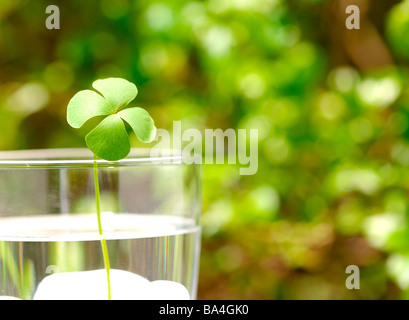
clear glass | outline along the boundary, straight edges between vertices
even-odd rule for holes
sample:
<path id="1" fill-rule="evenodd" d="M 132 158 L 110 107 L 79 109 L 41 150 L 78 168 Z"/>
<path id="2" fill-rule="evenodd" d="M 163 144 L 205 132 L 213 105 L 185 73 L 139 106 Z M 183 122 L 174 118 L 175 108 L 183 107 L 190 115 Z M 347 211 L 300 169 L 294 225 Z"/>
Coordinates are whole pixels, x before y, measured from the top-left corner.
<path id="1" fill-rule="evenodd" d="M 196 164 L 186 164 L 180 155 L 152 159 L 149 155 L 149 150 L 133 150 L 128 158 L 115 162 L 98 160 L 97 164 L 100 192 L 102 236 L 98 232 L 93 154 L 87 149 L 63 149 L 7 152 L 0 152 L 0 294 L 1 298 L 38 299 L 105 299 L 107 288 L 111 287 L 112 299 L 196 299 L 198 279 L 200 248 L 201 182 L 201 166 Z M 106 238 L 110 267 L 110 284 L 108 285 L 101 244 L 101 237 Z"/>

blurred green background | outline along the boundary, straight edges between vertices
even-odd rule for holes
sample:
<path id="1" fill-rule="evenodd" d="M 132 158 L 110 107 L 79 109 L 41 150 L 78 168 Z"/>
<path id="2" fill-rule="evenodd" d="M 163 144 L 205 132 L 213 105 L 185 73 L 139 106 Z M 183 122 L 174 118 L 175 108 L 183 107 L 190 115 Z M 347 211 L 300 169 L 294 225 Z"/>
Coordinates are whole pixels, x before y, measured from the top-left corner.
<path id="1" fill-rule="evenodd" d="M 122 77 L 137 84 L 140 93 L 134 102 L 150 111 L 159 128 L 172 129 L 172 122 L 180 119 L 185 128 L 259 129 L 259 170 L 255 176 L 239 176 L 239 165 L 205 165 L 203 181 L 203 239 L 198 299 L 409 299 L 409 92 L 408 88 L 409 38 L 409 1 L 329 0 L 213 0 L 200 1 L 74 0 L 0 0 L 0 150 L 84 147 L 83 136 L 70 128 L 65 121 L 66 104 L 77 91 L 88 88 L 96 78 Z M 47 30 L 45 8 L 53 3 L 61 9 L 61 30 Z M 360 7 L 361 30 L 347 30 L 345 9 L 350 3 Z M 360 269 L 360 290 L 348 290 L 345 285 L 347 265 L 357 265 Z"/>

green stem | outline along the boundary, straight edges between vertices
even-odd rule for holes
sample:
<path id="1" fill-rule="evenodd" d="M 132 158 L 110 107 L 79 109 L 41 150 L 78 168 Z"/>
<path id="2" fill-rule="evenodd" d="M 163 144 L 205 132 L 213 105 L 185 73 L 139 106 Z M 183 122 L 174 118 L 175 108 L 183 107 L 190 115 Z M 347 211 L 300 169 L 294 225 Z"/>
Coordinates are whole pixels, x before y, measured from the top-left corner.
<path id="1" fill-rule="evenodd" d="M 98 221 L 98 225 L 99 233 L 102 237 L 103 236 L 103 232 L 101 220 L 101 214 L 100 195 L 99 182 L 97 164 L 97 157 L 98 156 L 94 155 L 94 180 L 95 188 L 96 206 Z M 108 300 L 111 300 L 111 294 L 110 271 L 110 266 L 108 250 L 105 237 L 101 239 L 101 244 L 103 255 L 103 256 L 105 267 L 107 274 L 108 296 Z"/>

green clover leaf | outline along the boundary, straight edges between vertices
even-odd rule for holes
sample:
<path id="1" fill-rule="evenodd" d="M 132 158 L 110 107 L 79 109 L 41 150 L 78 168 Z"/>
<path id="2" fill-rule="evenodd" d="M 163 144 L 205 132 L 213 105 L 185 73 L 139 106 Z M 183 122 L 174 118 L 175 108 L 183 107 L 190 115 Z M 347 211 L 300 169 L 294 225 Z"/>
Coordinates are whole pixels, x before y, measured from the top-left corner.
<path id="1" fill-rule="evenodd" d="M 129 153 L 131 148 L 127 131 L 124 123 L 128 123 L 140 141 L 147 143 L 152 141 L 155 137 L 156 133 L 156 128 L 153 120 L 147 111 L 138 107 L 130 107 L 126 108 L 131 101 L 137 96 L 138 91 L 135 85 L 123 79 L 117 78 L 109 78 L 95 81 L 92 86 L 97 92 L 90 90 L 84 90 L 79 92 L 70 100 L 67 110 L 67 120 L 70 126 L 74 128 L 80 128 L 90 119 L 100 116 L 105 116 L 101 121 L 85 138 L 88 147 L 94 154 L 103 159 L 111 161 L 116 161 L 125 158 Z"/>

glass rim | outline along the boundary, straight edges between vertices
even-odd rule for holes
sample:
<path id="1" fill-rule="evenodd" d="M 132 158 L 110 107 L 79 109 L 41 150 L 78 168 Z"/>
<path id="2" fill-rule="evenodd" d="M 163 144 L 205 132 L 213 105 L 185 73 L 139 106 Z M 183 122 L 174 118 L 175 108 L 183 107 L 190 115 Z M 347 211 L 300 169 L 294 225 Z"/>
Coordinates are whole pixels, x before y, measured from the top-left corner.
<path id="1" fill-rule="evenodd" d="M 26 150 L 0 151 L 0 168 L 58 168 L 81 167 L 92 167 L 95 161 L 93 153 L 89 149 L 83 148 L 63 148 L 59 149 L 36 149 Z M 155 156 L 151 156 L 151 149 L 143 148 L 132 148 L 130 153 L 126 158 L 116 161 L 110 161 L 101 159 L 97 159 L 97 165 L 101 167 L 143 166 L 177 165 L 188 164 L 196 164 L 199 162 L 189 160 L 189 163 L 183 160 L 187 157 L 181 152 L 177 152 L 172 149 L 166 149 L 160 150 L 161 155 Z M 198 156 L 194 154 L 193 159 L 198 160 Z"/>

